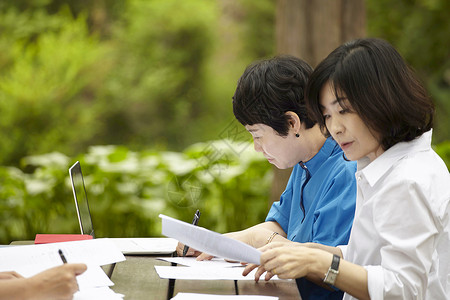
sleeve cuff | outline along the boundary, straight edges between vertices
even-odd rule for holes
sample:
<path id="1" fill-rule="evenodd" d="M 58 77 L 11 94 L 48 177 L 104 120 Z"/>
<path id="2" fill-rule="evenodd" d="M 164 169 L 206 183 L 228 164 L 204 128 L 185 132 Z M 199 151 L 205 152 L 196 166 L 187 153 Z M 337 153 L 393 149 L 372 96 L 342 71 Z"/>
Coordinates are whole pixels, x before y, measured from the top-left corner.
<path id="1" fill-rule="evenodd" d="M 370 299 L 375 300 L 382 300 L 384 297 L 384 277 L 383 268 L 380 266 L 364 266 L 368 273 L 368 290 L 370 298 Z"/>
<path id="2" fill-rule="evenodd" d="M 288 225 L 288 221 L 274 205 L 273 205 L 270 210 L 265 220 L 266 222 L 273 221 L 278 223 L 282 228 L 285 232 L 286 234 L 288 233 L 287 229 Z"/>

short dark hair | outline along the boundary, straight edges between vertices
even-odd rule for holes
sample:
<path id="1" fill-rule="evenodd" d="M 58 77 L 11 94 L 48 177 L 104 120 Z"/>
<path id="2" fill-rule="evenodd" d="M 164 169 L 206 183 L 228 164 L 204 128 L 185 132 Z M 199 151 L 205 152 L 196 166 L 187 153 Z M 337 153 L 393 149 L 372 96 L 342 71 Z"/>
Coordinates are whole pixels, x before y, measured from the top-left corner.
<path id="1" fill-rule="evenodd" d="M 413 140 L 432 128 L 433 124 L 434 106 L 425 89 L 414 73 L 394 47 L 384 40 L 372 38 L 354 40 L 338 47 L 321 62 L 310 77 L 306 91 L 308 109 L 312 117 L 317 120 L 321 129 L 328 134 L 323 117 L 320 105 L 320 93 L 323 86 L 329 82 L 332 87 L 340 105 L 345 106 L 340 100 L 346 98 L 354 110 L 367 125 L 372 130 L 379 134 L 380 143 L 385 151 L 398 142 Z"/>
<path id="2" fill-rule="evenodd" d="M 281 136 L 286 136 L 289 130 L 288 123 L 288 117 L 285 113 L 288 111 L 296 112 L 299 117 L 301 122 L 305 124 L 307 129 L 313 127 L 315 122 L 310 119 L 307 114 L 306 104 L 304 100 L 304 92 L 309 75 L 312 73 L 312 67 L 302 60 L 290 55 L 283 55 L 255 62 L 248 66 L 238 81 L 237 87 L 233 99 L 233 112 L 238 121 L 245 126 L 261 123 L 271 127 Z"/>

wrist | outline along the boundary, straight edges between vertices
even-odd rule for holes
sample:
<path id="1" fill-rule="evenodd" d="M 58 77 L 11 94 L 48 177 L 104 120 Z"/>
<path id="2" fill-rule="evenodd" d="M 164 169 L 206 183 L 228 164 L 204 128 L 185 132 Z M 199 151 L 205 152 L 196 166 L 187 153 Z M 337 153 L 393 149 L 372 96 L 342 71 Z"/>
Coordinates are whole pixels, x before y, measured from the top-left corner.
<path id="1" fill-rule="evenodd" d="M 308 274 L 312 275 L 316 278 L 323 280 L 324 278 L 324 274 L 326 274 L 330 266 L 333 256 L 333 254 L 316 248 L 309 248 L 311 253 L 311 257 L 310 257 L 309 261 L 312 262 L 308 269 Z"/>
<path id="2" fill-rule="evenodd" d="M 37 296 L 36 294 L 38 294 L 36 292 L 40 290 L 39 287 L 39 286 L 34 277 L 32 277 L 23 279 L 25 282 L 25 284 L 21 284 L 20 293 L 22 295 L 23 299 L 30 299 Z M 20 296 L 19 299 L 21 298 Z"/>
<path id="3" fill-rule="evenodd" d="M 267 239 L 266 244 L 268 244 L 272 242 L 275 237 L 275 236 L 279 235 L 279 233 L 275 231 L 273 231 L 269 236 Z"/>

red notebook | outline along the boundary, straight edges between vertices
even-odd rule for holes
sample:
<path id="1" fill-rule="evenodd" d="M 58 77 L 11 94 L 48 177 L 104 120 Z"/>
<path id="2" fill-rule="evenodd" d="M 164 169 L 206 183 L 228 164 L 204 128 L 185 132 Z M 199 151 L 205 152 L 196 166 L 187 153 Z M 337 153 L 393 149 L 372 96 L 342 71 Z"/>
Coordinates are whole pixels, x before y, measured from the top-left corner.
<path id="1" fill-rule="evenodd" d="M 37 244 L 44 244 L 48 243 L 65 242 L 70 241 L 87 240 L 92 239 L 94 238 L 90 235 L 84 234 L 85 235 L 79 234 L 36 234 L 36 235 L 34 243 Z"/>

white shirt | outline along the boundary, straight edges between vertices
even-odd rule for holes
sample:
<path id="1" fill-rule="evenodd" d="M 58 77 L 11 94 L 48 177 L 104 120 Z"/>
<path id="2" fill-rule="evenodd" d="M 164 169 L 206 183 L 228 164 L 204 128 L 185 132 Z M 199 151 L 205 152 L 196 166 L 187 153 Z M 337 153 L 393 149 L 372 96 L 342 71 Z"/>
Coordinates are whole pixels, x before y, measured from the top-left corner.
<path id="1" fill-rule="evenodd" d="M 396 144 L 370 163 L 365 159 L 358 161 L 358 170 L 356 174 L 358 189 L 355 217 L 348 246 L 340 246 L 346 260 L 364 266 L 368 272 L 368 288 L 371 299 L 450 299 L 450 177 L 448 169 L 438 155 L 431 149 L 431 130 L 410 142 L 403 142 Z M 345 294 L 344 299 L 352 299 L 351 295 Z"/>

